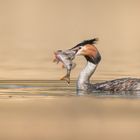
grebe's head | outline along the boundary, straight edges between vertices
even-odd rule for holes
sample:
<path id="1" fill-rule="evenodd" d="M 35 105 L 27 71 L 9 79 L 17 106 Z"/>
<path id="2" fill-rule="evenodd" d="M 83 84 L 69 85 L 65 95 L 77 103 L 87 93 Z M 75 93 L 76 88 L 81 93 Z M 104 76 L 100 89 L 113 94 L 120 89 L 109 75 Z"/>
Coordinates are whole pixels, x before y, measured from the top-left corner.
<path id="1" fill-rule="evenodd" d="M 84 57 L 88 60 L 87 61 L 93 62 L 91 63 L 98 64 L 100 62 L 101 58 L 101 56 L 99 52 L 95 46 L 94 44 L 99 40 L 96 38 L 90 40 L 86 40 L 78 44 L 74 47 L 69 50 L 72 50 L 76 52 L 76 55 L 81 55 L 86 56 Z"/>

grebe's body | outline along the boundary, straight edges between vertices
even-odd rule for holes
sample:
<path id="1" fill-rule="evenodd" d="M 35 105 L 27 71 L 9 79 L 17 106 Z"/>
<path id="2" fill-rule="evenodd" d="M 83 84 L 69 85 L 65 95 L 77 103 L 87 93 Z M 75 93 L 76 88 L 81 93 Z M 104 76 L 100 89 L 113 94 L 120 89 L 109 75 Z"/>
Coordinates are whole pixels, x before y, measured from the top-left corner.
<path id="1" fill-rule="evenodd" d="M 100 83 L 92 84 L 90 83 L 90 79 L 96 69 L 96 68 L 99 63 L 101 59 L 101 56 L 99 52 L 95 46 L 96 45 L 94 45 L 97 40 L 98 39 L 93 39 L 91 40 L 87 40 L 81 43 L 80 43 L 71 49 L 69 50 L 73 50 L 76 51 L 76 55 L 82 55 L 86 57 L 87 63 L 85 67 L 80 73 L 79 78 L 78 76 L 77 87 L 78 90 L 91 91 L 110 91 L 114 92 L 119 91 L 135 91 L 140 90 L 140 79 L 132 78 L 125 78 L 108 81 Z"/>
<path id="2" fill-rule="evenodd" d="M 90 82 L 90 78 L 94 72 L 97 66 L 98 65 L 96 65 L 91 62 L 87 61 L 87 65 L 86 66 L 81 72 L 78 79 L 77 84 L 77 88 L 78 90 L 91 91 L 109 91 L 113 92 L 124 91 L 132 91 L 136 90 L 134 91 L 140 90 L 140 79 L 132 78 L 125 78 L 117 79 L 109 81 L 107 81 L 100 83 L 91 84 Z"/>

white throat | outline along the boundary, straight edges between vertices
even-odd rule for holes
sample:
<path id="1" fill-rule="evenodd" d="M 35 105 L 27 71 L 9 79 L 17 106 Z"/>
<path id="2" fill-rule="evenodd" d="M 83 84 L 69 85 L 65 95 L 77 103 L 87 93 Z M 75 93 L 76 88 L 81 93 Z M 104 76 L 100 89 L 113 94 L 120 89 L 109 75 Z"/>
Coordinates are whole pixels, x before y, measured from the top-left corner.
<path id="1" fill-rule="evenodd" d="M 96 65 L 91 62 L 87 61 L 87 65 L 85 67 L 80 73 L 77 83 L 77 88 L 83 90 L 87 90 L 88 87 L 87 87 L 90 82 L 90 80 L 89 82 L 90 78 L 96 69 L 97 65 Z"/>

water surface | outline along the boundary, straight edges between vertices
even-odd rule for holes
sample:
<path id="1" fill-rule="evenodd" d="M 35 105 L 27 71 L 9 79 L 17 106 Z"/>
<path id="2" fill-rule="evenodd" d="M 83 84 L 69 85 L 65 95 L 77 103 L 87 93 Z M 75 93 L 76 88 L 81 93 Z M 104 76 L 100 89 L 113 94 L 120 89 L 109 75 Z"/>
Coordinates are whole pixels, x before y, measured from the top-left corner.
<path id="1" fill-rule="evenodd" d="M 44 140 L 48 139 L 55 140 L 82 140 L 89 139 L 87 140 L 99 139 L 110 140 L 114 139 L 118 140 L 139 140 L 140 138 L 139 132 L 140 128 L 140 102 L 138 93 L 133 95 L 131 91 L 129 94 L 123 93 L 117 93 L 113 94 L 100 92 L 86 93 L 82 96 L 78 96 L 76 90 L 75 81 L 71 81 L 71 85 L 67 85 L 64 81 L 53 81 L 55 80 L 47 81 L 35 81 L 11 80 L 9 81 L 0 81 L 0 122 L 1 126 L 0 133 L 0 139 L 5 140 L 40 140 L 38 139 Z M 101 82 L 100 80 L 95 82 Z"/>
<path id="2" fill-rule="evenodd" d="M 77 91 L 76 88 L 76 81 L 73 80 L 69 85 L 64 81 L 56 80 L 8 80 L 2 81 L 4 80 L 0 81 L 0 94 L 2 95 L 6 95 L 11 97 L 14 95 L 22 95 L 22 97 L 27 96 L 56 96 L 54 97 L 61 96 L 68 96 L 66 97 L 73 96 L 82 96 L 101 97 L 110 97 L 115 98 L 119 97 L 128 98 L 139 98 L 140 96 L 140 92 L 138 91 L 131 91 L 115 92 L 111 92 L 105 91 L 107 92 L 99 91 L 87 92 L 81 91 Z M 94 81 L 94 83 L 102 82 L 104 81 Z"/>

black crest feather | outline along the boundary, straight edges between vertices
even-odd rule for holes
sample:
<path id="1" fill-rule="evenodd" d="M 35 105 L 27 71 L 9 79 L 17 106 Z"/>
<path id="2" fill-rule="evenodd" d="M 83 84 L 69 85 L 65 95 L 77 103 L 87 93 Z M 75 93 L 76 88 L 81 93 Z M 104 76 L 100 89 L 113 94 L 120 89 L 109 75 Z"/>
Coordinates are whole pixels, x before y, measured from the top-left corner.
<path id="1" fill-rule="evenodd" d="M 93 38 L 95 39 L 85 40 L 83 41 L 72 48 L 70 49 L 73 49 L 79 46 L 83 46 L 88 44 L 93 45 L 91 44 L 96 44 L 96 43 L 98 40 L 98 38 Z"/>

